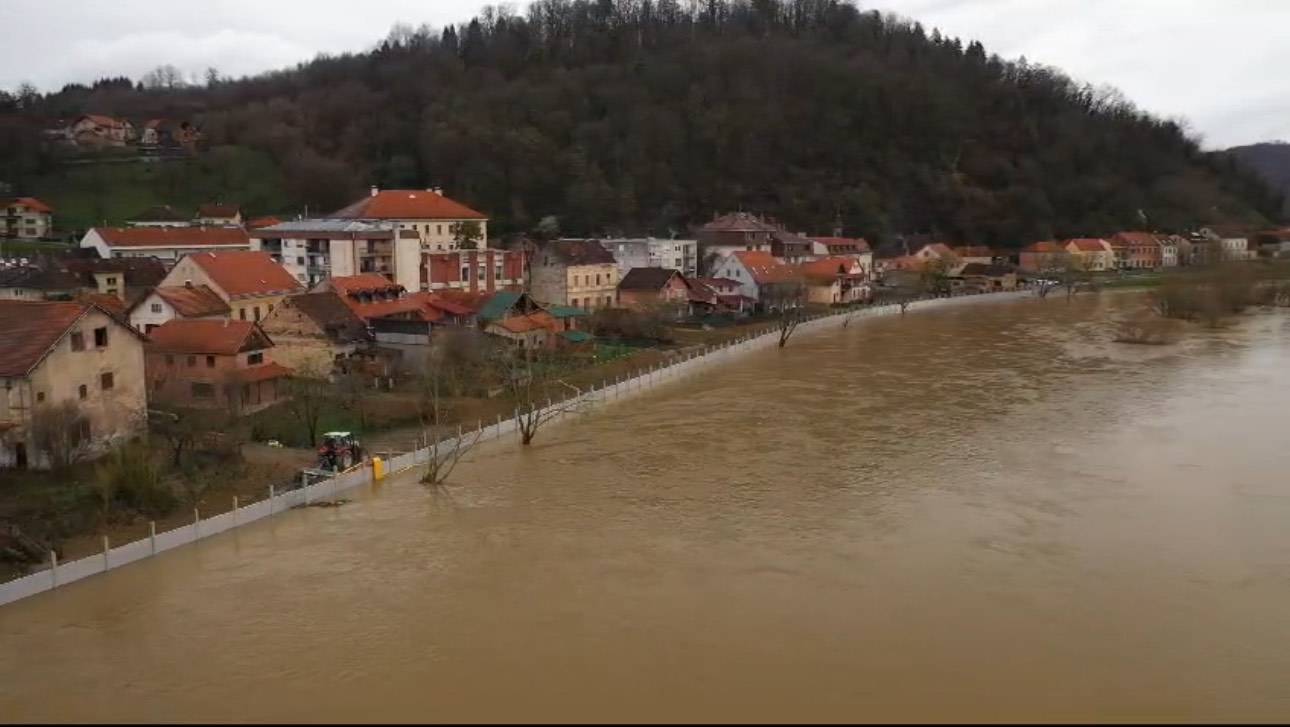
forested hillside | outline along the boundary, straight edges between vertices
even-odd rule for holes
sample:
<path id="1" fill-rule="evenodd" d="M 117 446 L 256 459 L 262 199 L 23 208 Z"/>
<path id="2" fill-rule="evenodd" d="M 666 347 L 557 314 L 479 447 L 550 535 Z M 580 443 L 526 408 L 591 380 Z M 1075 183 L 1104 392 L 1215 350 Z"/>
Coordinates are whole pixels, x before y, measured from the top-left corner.
<path id="1" fill-rule="evenodd" d="M 1290 142 L 1278 141 L 1230 148 L 1226 151 L 1234 156 L 1260 176 L 1282 196 L 1282 205 L 1281 210 L 1283 215 L 1290 215 Z"/>
<path id="2" fill-rule="evenodd" d="M 163 116 L 198 119 L 210 148 L 237 146 L 268 154 L 278 164 L 289 209 L 336 209 L 371 185 L 441 188 L 493 216 L 496 232 L 528 230 L 546 215 L 557 215 L 564 234 L 679 232 L 719 211 L 739 208 L 767 213 L 800 230 L 827 231 L 839 217 L 847 232 L 886 241 L 901 233 L 930 232 L 954 240 L 1014 246 L 1049 237 L 1100 234 L 1142 225 L 1173 231 L 1208 222 L 1264 222 L 1277 213 L 1278 197 L 1228 156 L 1203 153 L 1176 123 L 1146 116 L 1114 92 L 1074 82 L 1053 68 L 1002 61 L 980 46 L 834 0 L 536 0 L 523 16 L 488 8 L 468 23 L 444 29 L 398 27 L 371 53 L 319 58 L 290 70 L 234 81 L 213 74 L 205 85 L 187 87 L 156 73 L 147 85 L 119 78 L 42 97 L 28 93 L 2 100 L 10 109 L 0 135 L 0 179 L 37 177 L 49 160 L 26 146 L 34 119 L 64 118 L 85 111 L 139 118 Z"/>

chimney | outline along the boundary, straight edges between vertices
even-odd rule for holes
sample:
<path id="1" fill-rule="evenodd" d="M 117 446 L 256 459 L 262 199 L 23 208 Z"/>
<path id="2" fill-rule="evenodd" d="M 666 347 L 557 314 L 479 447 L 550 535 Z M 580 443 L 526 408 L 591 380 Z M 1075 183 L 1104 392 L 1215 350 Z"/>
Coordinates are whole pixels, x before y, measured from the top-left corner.
<path id="1" fill-rule="evenodd" d="M 185 279 L 184 283 L 184 287 L 190 289 L 193 287 L 192 280 L 190 279 Z"/>
<path id="2" fill-rule="evenodd" d="M 443 192 L 442 188 L 440 187 L 434 187 L 431 191 L 435 194 L 441 196 L 442 196 Z"/>
<path id="3" fill-rule="evenodd" d="M 379 189 L 375 184 L 370 187 L 370 196 L 377 196 Z"/>

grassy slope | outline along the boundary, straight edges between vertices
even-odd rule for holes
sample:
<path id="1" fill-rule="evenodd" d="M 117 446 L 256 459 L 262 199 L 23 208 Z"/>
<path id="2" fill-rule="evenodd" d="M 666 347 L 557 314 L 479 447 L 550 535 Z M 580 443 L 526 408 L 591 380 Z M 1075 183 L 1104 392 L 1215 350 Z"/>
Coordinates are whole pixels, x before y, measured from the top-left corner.
<path id="1" fill-rule="evenodd" d="M 129 217 L 153 205 L 168 204 L 190 213 L 202 202 L 223 201 L 242 204 L 244 214 L 256 215 L 285 212 L 289 207 L 280 172 L 274 162 L 264 154 L 238 147 L 218 147 L 190 160 L 69 165 L 39 179 L 33 186 L 33 193 L 56 207 L 55 223 L 62 233 L 80 233 L 89 227 L 104 224 L 121 224 Z"/>

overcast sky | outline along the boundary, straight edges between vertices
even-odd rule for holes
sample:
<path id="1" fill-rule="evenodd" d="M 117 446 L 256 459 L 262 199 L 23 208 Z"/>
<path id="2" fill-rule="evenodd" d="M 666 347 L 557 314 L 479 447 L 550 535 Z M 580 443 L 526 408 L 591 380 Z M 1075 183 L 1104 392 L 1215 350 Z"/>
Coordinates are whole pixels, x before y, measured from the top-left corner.
<path id="1" fill-rule="evenodd" d="M 861 3 L 862 7 L 897 12 L 967 40 L 980 39 L 989 51 L 1060 67 L 1079 80 L 1115 85 L 1140 106 L 1161 115 L 1186 118 L 1210 148 L 1290 137 L 1290 0 L 885 0 Z M 291 65 L 321 52 L 364 50 L 383 37 L 396 21 L 437 26 L 466 20 L 485 3 L 477 0 L 209 0 L 187 7 L 151 0 L 0 0 L 0 27 L 7 29 L 0 45 L 0 88 L 10 89 L 27 80 L 48 91 L 72 81 L 87 82 L 103 76 L 126 75 L 136 79 L 157 64 L 170 63 L 195 74 L 213 65 L 223 74 L 237 76 Z"/>

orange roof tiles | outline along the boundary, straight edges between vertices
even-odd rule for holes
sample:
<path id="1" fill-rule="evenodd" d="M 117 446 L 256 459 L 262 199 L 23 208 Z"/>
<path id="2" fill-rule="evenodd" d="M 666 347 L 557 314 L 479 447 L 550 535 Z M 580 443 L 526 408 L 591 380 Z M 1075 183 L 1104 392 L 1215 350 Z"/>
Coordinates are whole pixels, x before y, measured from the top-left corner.
<path id="1" fill-rule="evenodd" d="M 332 289 L 343 296 L 365 293 L 386 292 L 396 289 L 400 291 L 404 288 L 383 275 L 376 273 L 365 273 L 356 275 L 333 277 L 328 280 Z"/>
<path id="2" fill-rule="evenodd" d="M 191 247 L 214 246 L 238 246 L 249 247 L 249 238 L 245 230 L 235 227 L 135 227 L 125 228 L 98 227 L 93 228 L 109 247 Z"/>
<path id="3" fill-rule="evenodd" d="M 74 323 L 93 306 L 87 302 L 55 302 L 0 299 L 0 360 L 0 377 L 24 377 L 38 364 Z"/>
<path id="4" fill-rule="evenodd" d="M 834 280 L 841 276 L 852 275 L 851 270 L 856 264 L 852 259 L 843 257 L 828 257 L 804 263 L 800 266 L 801 271 L 805 276 L 818 280 Z"/>
<path id="5" fill-rule="evenodd" d="M 1098 238 L 1075 238 L 1067 241 L 1068 246 L 1073 245 L 1079 252 L 1105 252 L 1110 251 L 1109 244 L 1105 240 Z"/>
<path id="6" fill-rule="evenodd" d="M 1053 241 L 1039 241 L 1031 244 L 1022 249 L 1022 252 L 1031 253 L 1061 253 L 1066 251 L 1060 244 Z"/>
<path id="7" fill-rule="evenodd" d="M 154 292 L 171 306 L 181 317 L 192 318 L 231 313 L 231 307 L 208 286 L 204 285 L 189 286 L 164 286 L 156 288 Z"/>
<path id="8" fill-rule="evenodd" d="M 260 365 L 236 369 L 230 372 L 235 379 L 243 383 L 251 383 L 292 376 L 292 370 L 280 364 L 271 361 Z"/>
<path id="9" fill-rule="evenodd" d="M 784 282 L 792 278 L 794 274 L 794 268 L 787 265 L 767 252 L 761 251 L 736 251 L 731 253 L 747 270 L 756 283 L 761 284 Z"/>
<path id="10" fill-rule="evenodd" d="M 188 257 L 204 270 L 209 277 L 225 294 L 234 299 L 248 297 L 293 293 L 302 289 L 302 285 L 267 253 L 259 251 L 199 252 Z"/>
<path id="11" fill-rule="evenodd" d="M 272 344 L 255 322 L 224 319 L 215 320 L 204 319 L 173 319 L 152 330 L 148 335 L 151 348 L 165 353 L 233 355 L 243 350 L 266 348 Z"/>
<path id="12" fill-rule="evenodd" d="M 463 219 L 486 220 L 485 215 L 443 195 L 433 191 L 419 190 L 381 190 L 334 213 L 330 217 L 368 219 Z"/>
<path id="13" fill-rule="evenodd" d="M 812 240 L 826 246 L 832 254 L 835 250 L 839 253 L 851 252 L 860 253 L 866 253 L 871 251 L 869 243 L 863 238 L 827 237 L 813 237 Z"/>
<path id="14" fill-rule="evenodd" d="M 17 197 L 4 200 L 0 200 L 0 207 L 5 207 L 17 204 L 24 206 L 34 211 L 42 213 L 54 213 L 54 207 L 34 197 Z"/>
<path id="15" fill-rule="evenodd" d="M 198 217 L 221 218 L 232 218 L 240 214 L 240 208 L 237 204 L 217 203 L 207 203 L 199 206 L 197 215 Z"/>

